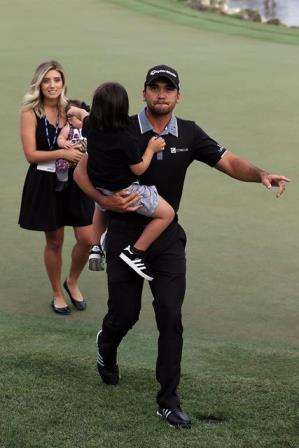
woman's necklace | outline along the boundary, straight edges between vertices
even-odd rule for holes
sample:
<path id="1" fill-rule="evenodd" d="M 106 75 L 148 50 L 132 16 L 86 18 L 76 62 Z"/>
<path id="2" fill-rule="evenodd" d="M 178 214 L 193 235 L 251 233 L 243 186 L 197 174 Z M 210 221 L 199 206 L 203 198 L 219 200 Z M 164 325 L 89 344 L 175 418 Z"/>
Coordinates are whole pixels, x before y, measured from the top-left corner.
<path id="1" fill-rule="evenodd" d="M 50 150 L 52 150 L 53 149 L 57 139 L 59 127 L 59 118 L 60 120 L 59 109 L 57 112 L 57 119 L 55 127 L 55 133 L 52 142 L 50 141 L 49 128 L 49 122 L 46 116 L 45 114 L 44 120 L 46 135 L 48 145 Z"/>

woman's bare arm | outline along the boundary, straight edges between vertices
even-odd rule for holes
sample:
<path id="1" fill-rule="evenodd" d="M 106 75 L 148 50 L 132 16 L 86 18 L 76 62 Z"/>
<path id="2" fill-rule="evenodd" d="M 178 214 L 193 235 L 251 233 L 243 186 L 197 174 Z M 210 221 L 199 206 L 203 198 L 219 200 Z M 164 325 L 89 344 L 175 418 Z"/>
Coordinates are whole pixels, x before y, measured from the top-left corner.
<path id="1" fill-rule="evenodd" d="M 62 158 L 72 162 L 77 163 L 82 158 L 82 154 L 79 150 L 75 149 L 60 149 L 51 151 L 47 150 L 37 150 L 36 145 L 36 118 L 32 110 L 24 110 L 21 112 L 20 127 L 20 133 L 23 146 L 23 150 L 26 158 L 29 163 L 41 163 L 56 160 Z"/>

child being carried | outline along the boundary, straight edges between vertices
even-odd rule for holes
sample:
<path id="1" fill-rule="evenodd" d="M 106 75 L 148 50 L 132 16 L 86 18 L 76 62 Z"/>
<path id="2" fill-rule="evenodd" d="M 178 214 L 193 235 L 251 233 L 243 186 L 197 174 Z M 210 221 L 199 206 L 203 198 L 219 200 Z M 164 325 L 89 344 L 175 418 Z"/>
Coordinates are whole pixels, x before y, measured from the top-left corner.
<path id="1" fill-rule="evenodd" d="M 154 154 L 164 150 L 165 142 L 163 138 L 156 136 L 151 138 L 142 157 L 136 139 L 129 130 L 129 102 L 127 92 L 119 83 L 108 82 L 99 86 L 95 91 L 89 117 L 84 119 L 83 134 L 87 136 L 88 156 L 87 171 L 92 184 L 105 195 L 111 195 L 118 191 L 125 189 L 129 193 L 136 192 L 140 196 L 138 213 L 153 218 L 146 226 L 137 241 L 131 243 L 120 252 L 120 258 L 138 274 L 149 281 L 153 278 L 145 259 L 146 252 L 149 247 L 169 225 L 173 221 L 175 214 L 173 208 L 159 195 L 155 186 L 139 185 L 138 176 L 142 175 L 148 168 Z M 105 211 L 100 210 L 98 205 L 95 210 L 97 225 L 101 235 L 106 229 Z M 81 110 L 72 108 L 72 113 L 76 114 L 82 119 L 89 114 Z"/>

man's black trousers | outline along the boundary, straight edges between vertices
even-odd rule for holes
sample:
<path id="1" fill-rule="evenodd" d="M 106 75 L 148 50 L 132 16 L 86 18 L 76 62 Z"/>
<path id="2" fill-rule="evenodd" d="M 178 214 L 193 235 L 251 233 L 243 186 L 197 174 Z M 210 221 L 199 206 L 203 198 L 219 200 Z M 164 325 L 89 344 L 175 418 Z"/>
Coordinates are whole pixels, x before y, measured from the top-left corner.
<path id="1" fill-rule="evenodd" d="M 179 398 L 177 394 L 177 389 L 180 379 L 180 369 L 183 339 L 182 338 L 183 329 L 181 315 L 181 309 L 185 292 L 185 283 L 186 263 L 185 254 L 186 236 L 184 230 L 177 222 L 173 222 L 152 245 L 147 252 L 147 260 L 153 272 L 154 280 L 149 282 L 153 297 L 153 306 L 159 333 L 158 346 L 158 356 L 156 366 L 156 377 L 161 387 L 157 395 L 157 402 L 162 407 L 171 408 L 179 406 Z M 107 267 L 109 296 L 108 301 L 108 311 L 103 321 L 101 343 L 106 362 L 112 364 L 116 362 L 116 350 L 122 339 L 138 320 L 141 307 L 141 300 L 143 284 L 143 279 L 137 274 L 119 258 L 120 251 L 131 243 L 135 243 L 143 229 L 139 224 L 111 220 L 108 225 L 107 244 Z"/>

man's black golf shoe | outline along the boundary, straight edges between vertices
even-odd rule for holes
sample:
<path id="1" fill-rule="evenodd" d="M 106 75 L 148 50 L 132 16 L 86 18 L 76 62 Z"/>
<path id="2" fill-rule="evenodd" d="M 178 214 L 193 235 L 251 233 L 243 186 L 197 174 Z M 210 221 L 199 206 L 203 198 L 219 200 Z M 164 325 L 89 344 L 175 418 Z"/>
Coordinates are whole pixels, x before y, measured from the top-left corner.
<path id="1" fill-rule="evenodd" d="M 182 428 L 183 429 L 190 429 L 191 427 L 191 421 L 187 415 L 187 414 L 183 412 L 180 408 L 168 409 L 170 408 L 162 408 L 160 407 L 157 412 L 157 415 L 164 419 L 170 426 L 178 429 Z"/>

